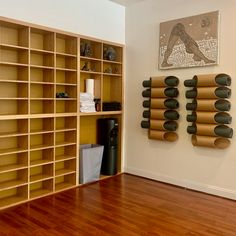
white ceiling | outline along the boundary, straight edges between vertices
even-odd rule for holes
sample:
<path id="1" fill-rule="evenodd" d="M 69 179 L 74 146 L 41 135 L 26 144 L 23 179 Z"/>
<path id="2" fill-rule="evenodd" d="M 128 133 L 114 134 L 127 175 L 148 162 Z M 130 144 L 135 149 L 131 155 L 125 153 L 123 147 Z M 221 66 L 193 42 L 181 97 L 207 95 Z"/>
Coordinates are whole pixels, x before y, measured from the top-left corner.
<path id="1" fill-rule="evenodd" d="M 109 0 L 111 1 L 119 4 L 125 6 L 129 6 L 135 4 L 139 2 L 144 1 L 145 0 Z"/>

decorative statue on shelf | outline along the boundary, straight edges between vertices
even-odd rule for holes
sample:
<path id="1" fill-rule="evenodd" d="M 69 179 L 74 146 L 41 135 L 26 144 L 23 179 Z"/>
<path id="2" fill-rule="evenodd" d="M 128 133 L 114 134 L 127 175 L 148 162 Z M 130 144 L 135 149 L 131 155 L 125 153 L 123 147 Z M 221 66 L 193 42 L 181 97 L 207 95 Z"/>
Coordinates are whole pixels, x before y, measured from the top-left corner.
<path id="1" fill-rule="evenodd" d="M 88 62 L 85 62 L 82 68 L 83 71 L 89 71 Z"/>
<path id="2" fill-rule="evenodd" d="M 112 47 L 108 47 L 106 48 L 105 46 L 104 51 L 104 55 L 103 55 L 105 60 L 115 61 L 116 59 L 116 55 L 117 57 L 115 49 Z"/>
<path id="3" fill-rule="evenodd" d="M 92 52 L 92 48 L 90 43 L 86 43 L 82 42 L 80 46 L 80 52 L 81 56 L 90 57 L 91 57 L 93 53 Z"/>

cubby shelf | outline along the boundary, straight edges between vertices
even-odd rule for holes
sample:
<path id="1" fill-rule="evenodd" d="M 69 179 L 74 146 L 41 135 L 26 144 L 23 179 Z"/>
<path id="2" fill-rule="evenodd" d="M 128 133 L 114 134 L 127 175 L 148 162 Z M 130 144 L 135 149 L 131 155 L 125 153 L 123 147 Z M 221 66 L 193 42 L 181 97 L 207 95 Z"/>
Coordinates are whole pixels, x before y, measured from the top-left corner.
<path id="1" fill-rule="evenodd" d="M 103 117 L 117 117 L 122 131 L 123 111 L 102 111 L 103 102 L 123 101 L 122 79 L 123 67 L 122 59 L 123 55 L 123 46 L 70 33 L 0 17 L 0 132 L 0 209 L 75 187 L 79 185 L 79 164 L 79 145 L 85 142 L 96 143 L 96 119 Z M 101 101 L 101 107 L 99 111 L 94 113 L 80 113 L 79 108 L 80 92 L 85 92 L 85 80 L 89 78 L 95 79 L 95 98 Z M 116 52 L 116 57 L 109 61 L 103 56 L 105 47 L 113 47 Z M 121 171 L 121 138 L 119 144 L 118 170 Z M 81 46 L 86 44 L 92 47 L 84 55 Z M 89 127 L 89 132 L 84 131 Z"/>
<path id="2" fill-rule="evenodd" d="M 98 112 L 84 113 L 80 112 L 80 116 L 99 116 L 103 115 L 101 116 L 112 115 L 121 115 L 122 113 L 122 111 L 102 111 Z"/>
<path id="3" fill-rule="evenodd" d="M 34 166 L 38 166 L 48 164 L 53 164 L 54 162 L 50 160 L 43 159 L 41 160 L 35 160 L 30 162 L 30 166 L 33 167 Z"/>
<path id="4" fill-rule="evenodd" d="M 91 74 L 96 75 L 100 75 L 104 74 L 100 72 L 89 71 L 85 71 L 81 70 L 80 73 L 88 74 L 88 75 L 90 74 L 93 75 Z"/>
<path id="5" fill-rule="evenodd" d="M 0 172 L 2 173 L 11 171 L 23 169 L 27 167 L 27 164 L 8 164 L 10 165 L 6 165 L 0 166 Z"/>
<path id="6" fill-rule="evenodd" d="M 52 190 L 46 189 L 36 189 L 38 190 L 34 190 L 30 192 L 30 198 L 33 199 L 46 196 L 52 193 Z"/>
<path id="7" fill-rule="evenodd" d="M 24 185 L 28 182 L 26 180 L 14 179 L 16 180 L 12 180 L 3 182 L 0 183 L 0 190 L 4 190 L 9 189 L 20 186 Z"/>

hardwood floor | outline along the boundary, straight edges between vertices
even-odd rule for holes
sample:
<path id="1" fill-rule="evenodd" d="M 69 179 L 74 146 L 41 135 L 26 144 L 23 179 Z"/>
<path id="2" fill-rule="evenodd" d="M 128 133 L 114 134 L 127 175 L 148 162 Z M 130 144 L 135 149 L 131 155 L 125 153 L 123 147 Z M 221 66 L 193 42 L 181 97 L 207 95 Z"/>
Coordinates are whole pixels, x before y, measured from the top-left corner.
<path id="1" fill-rule="evenodd" d="M 11 208 L 5 210 L 0 212 L 0 236 L 41 236 L 84 235 L 88 236 L 92 235 L 105 236 L 109 235 L 132 236 L 142 235 L 143 236 L 155 235 L 162 236 L 195 236 L 199 235 L 214 236 L 236 236 L 236 202 L 177 187 L 130 175 L 123 174 L 116 177 L 82 187 L 70 190 Z"/>

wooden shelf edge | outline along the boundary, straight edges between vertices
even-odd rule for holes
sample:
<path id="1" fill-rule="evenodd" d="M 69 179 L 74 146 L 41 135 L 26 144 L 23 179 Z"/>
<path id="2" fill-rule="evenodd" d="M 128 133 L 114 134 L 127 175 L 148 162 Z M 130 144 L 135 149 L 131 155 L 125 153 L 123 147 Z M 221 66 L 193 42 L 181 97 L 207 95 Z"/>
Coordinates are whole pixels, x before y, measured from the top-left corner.
<path id="1" fill-rule="evenodd" d="M 108 115 L 117 115 L 122 114 L 122 111 L 101 111 L 103 112 L 98 112 L 86 113 L 80 112 L 79 115 L 82 116 L 93 116 Z"/>
<path id="2" fill-rule="evenodd" d="M 99 61 L 102 61 L 102 58 L 96 58 L 92 57 L 80 56 L 80 59 L 85 60 Z"/>

